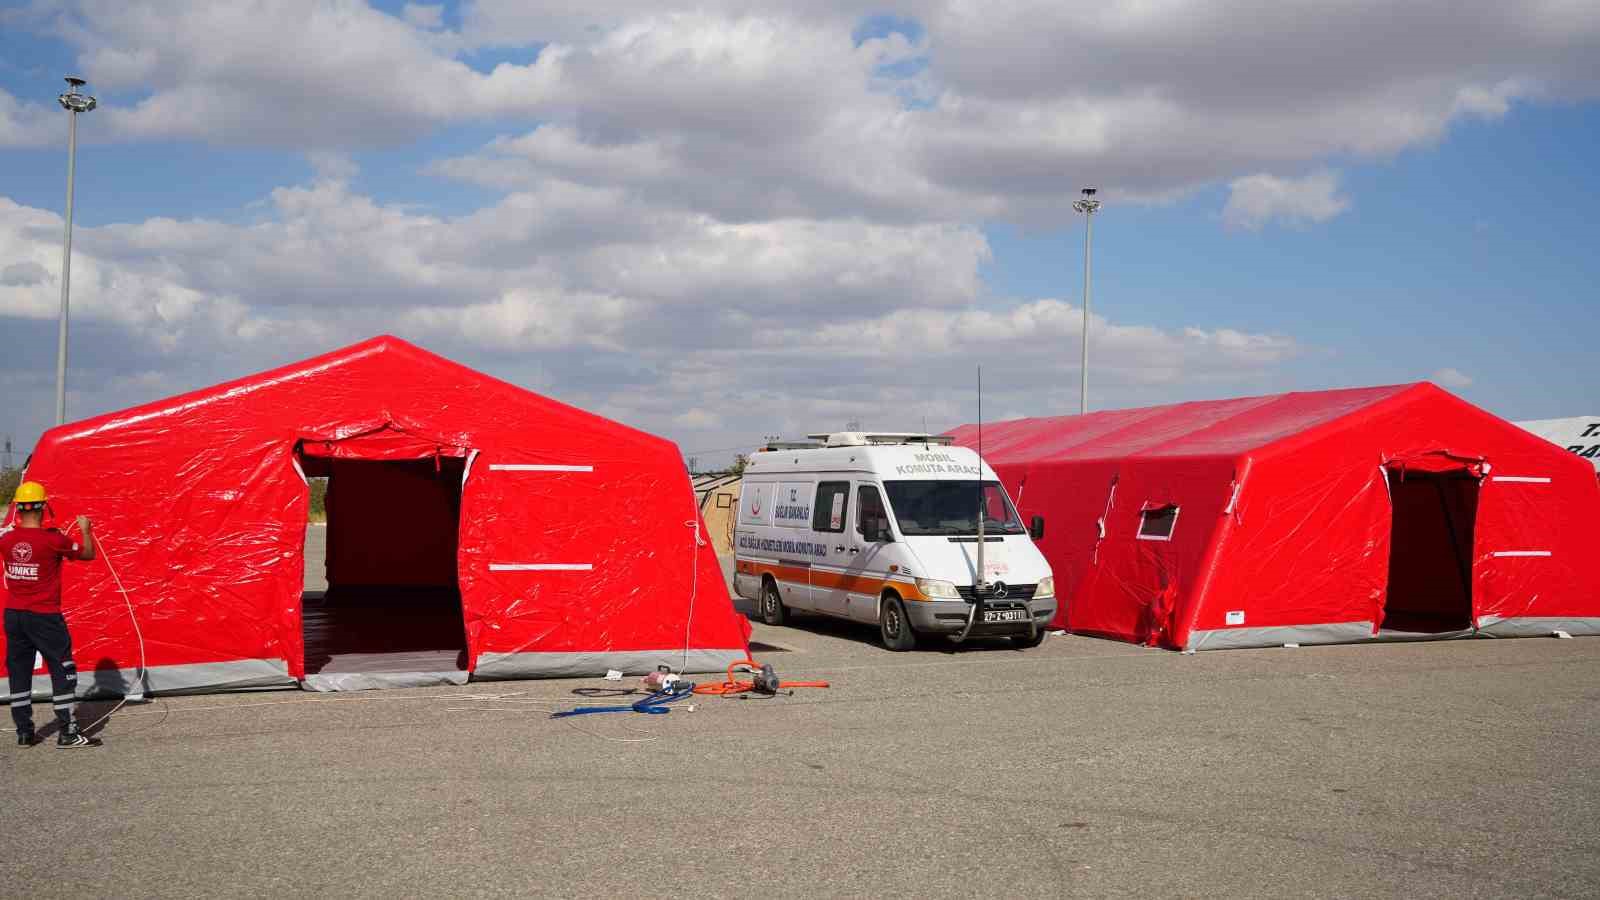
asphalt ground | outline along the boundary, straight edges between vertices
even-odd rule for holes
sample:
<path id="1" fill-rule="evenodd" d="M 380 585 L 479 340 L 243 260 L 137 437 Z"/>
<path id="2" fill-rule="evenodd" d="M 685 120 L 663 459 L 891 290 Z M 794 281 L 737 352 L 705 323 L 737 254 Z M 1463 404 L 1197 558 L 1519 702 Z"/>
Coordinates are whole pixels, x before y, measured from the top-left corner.
<path id="1" fill-rule="evenodd" d="M 942 645 L 905 654 L 882 650 L 870 629 L 809 619 L 779 629 L 755 624 L 756 653 L 791 679 L 829 679 L 833 687 L 765 700 L 700 699 L 665 716 L 605 715 L 553 721 L 549 711 L 608 700 L 574 693 L 609 686 L 602 679 L 483 683 L 447 688 L 328 695 L 285 691 L 162 698 L 114 715 L 95 750 L 3 747 L 0 804 L 14 833 L 0 870 L 0 896 L 895 896 L 1595 896 L 1600 889 L 1600 807 L 1595 741 L 1600 732 L 1600 639 L 1488 640 L 1177 654 L 1077 636 L 1054 636 L 1036 650 Z M 84 704 L 85 722 L 106 707 Z"/>

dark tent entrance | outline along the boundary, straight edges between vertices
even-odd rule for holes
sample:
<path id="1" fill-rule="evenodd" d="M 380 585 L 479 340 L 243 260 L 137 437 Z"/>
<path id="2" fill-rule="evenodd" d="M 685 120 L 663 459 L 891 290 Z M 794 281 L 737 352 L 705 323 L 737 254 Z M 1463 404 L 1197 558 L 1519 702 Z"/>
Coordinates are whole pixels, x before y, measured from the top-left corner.
<path id="1" fill-rule="evenodd" d="M 1442 471 L 1425 471 L 1391 465 L 1387 472 L 1393 514 L 1387 588 L 1379 636 L 1453 636 L 1473 628 L 1472 565 L 1479 479 L 1465 468 Z"/>
<path id="2" fill-rule="evenodd" d="M 406 684 L 405 672 L 426 676 L 415 683 L 465 680 L 466 646 L 461 597 L 457 577 L 457 553 L 465 457 L 442 453 L 422 459 L 350 459 L 348 445 L 302 444 L 297 455 L 307 478 L 327 477 L 326 592 L 306 591 L 301 605 L 306 682 L 313 687 L 323 680 L 342 688 Z"/>

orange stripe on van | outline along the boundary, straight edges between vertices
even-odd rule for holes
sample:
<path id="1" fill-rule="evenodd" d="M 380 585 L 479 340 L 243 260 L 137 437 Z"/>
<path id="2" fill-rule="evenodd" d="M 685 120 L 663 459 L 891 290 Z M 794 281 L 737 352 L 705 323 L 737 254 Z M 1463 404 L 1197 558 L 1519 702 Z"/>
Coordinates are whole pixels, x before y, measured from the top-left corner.
<path id="1" fill-rule="evenodd" d="M 886 588 L 894 590 L 902 599 L 919 601 L 929 599 L 911 583 L 867 576 L 832 572 L 803 567 L 766 564 L 751 562 L 737 562 L 737 568 L 741 573 L 753 575 L 770 575 L 774 580 L 793 584 L 814 586 L 874 596 L 881 594 Z"/>

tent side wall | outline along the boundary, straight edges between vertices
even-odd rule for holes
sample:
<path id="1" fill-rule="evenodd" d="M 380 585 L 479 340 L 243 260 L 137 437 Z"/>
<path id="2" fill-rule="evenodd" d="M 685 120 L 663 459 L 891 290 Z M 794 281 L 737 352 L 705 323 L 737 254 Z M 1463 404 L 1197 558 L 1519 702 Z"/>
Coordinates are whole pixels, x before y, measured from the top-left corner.
<path id="1" fill-rule="evenodd" d="M 1595 576 L 1599 548 L 1590 527 L 1600 507 L 1600 486 L 1584 461 L 1431 385 L 1420 385 L 1396 402 L 1382 404 L 1323 430 L 1261 450 L 1241 491 L 1237 515 L 1220 538 L 1215 577 L 1198 607 L 1186 645 L 1197 648 L 1343 642 L 1373 637 L 1382 621 L 1387 590 L 1393 509 L 1383 464 L 1461 467 L 1482 456 L 1490 467 L 1479 483 L 1471 565 L 1474 626 L 1487 635 L 1547 634 L 1558 628 L 1573 633 L 1600 633 L 1600 595 Z M 1244 622 L 1229 621 L 1228 610 L 1242 611 Z"/>
<path id="2" fill-rule="evenodd" d="M 1600 634 L 1600 534 L 1593 525 L 1600 512 L 1600 483 L 1589 461 L 1446 394 L 1447 400 L 1464 408 L 1461 415 L 1476 418 L 1495 440 L 1485 452 L 1492 466 L 1479 491 L 1473 562 L 1473 611 L 1478 632 L 1492 636 L 1538 636 L 1561 630 L 1574 634 Z"/>
<path id="3" fill-rule="evenodd" d="M 1026 523 L 1037 515 L 1045 518 L 1045 535 L 1036 544 L 1049 563 L 1056 583 L 1058 609 L 1049 627 L 1077 629 L 1071 617 L 1082 609 L 1070 601 L 1077 595 L 1091 572 L 1099 535 L 1096 523 L 1105 508 L 1118 466 L 1113 462 L 1049 462 L 1010 464 L 991 461 L 991 465 L 1016 504 L 1020 515 Z"/>
<path id="4" fill-rule="evenodd" d="M 1586 460 L 1561 451 L 1562 458 L 1572 460 L 1577 466 L 1530 466 L 1520 471 L 1546 474 L 1520 475 L 1508 466 L 1489 476 L 1479 496 L 1477 537 L 1473 563 L 1474 617 L 1479 632 L 1491 636 L 1543 636 L 1559 630 L 1572 634 L 1600 634 L 1600 539 L 1596 539 L 1593 524 L 1600 511 L 1600 488 Z M 1511 479 L 1550 477 L 1550 482 Z"/>
<path id="5" fill-rule="evenodd" d="M 1208 555 L 1231 490 L 1236 461 L 1220 457 L 1162 457 L 1115 460 L 1070 460 L 995 467 L 1014 498 L 1021 493 L 1020 513 L 1025 519 L 1037 514 L 1046 518 L 1046 536 L 1038 543 L 1056 578 L 1061 607 L 1052 626 L 1134 642 L 1178 646 L 1180 628 L 1189 620 L 1196 587 L 1209 570 Z M 1143 539 L 1138 535 L 1145 509 L 1176 505 L 1178 518 L 1168 540 Z"/>
<path id="6" fill-rule="evenodd" d="M 1342 454 L 1336 446 L 1332 457 L 1313 452 L 1271 455 L 1252 460 L 1241 485 L 1234 513 L 1222 523 L 1211 578 L 1187 628 L 1182 647 L 1201 649 L 1346 642 L 1371 637 L 1381 616 L 1390 541 L 1390 505 L 1382 473 L 1372 449 L 1352 441 Z"/>
<path id="7" fill-rule="evenodd" d="M 513 677 L 597 674 L 611 667 L 642 674 L 662 664 L 697 672 L 718 671 L 747 655 L 748 621 L 735 614 L 691 486 L 674 446 L 662 440 L 659 452 L 623 452 L 596 444 L 581 454 L 487 451 L 475 460 L 464 487 L 460 572 L 470 655 L 476 677 Z"/>
<path id="8" fill-rule="evenodd" d="M 294 684 L 302 653 L 298 614 L 303 583 L 303 551 L 309 499 L 306 484 L 295 471 L 292 442 L 271 440 L 213 422 L 167 421 L 149 428 L 100 434 L 49 432 L 34 453 L 27 475 L 48 485 L 54 510 L 65 520 L 82 512 L 94 520 L 101 559 L 64 567 L 63 608 L 74 637 L 74 652 L 81 672 L 95 674 L 83 690 L 116 694 L 134 685 L 140 661 L 139 641 L 127 607 L 131 603 L 144 637 L 149 688 L 163 692 Z M 110 573 L 112 565 L 127 592 L 126 602 Z"/>
<path id="9" fill-rule="evenodd" d="M 1124 460 L 1096 563 L 1082 588 L 1071 597 L 1073 629 L 1108 634 L 1148 645 L 1181 648 L 1184 632 L 1198 598 L 1198 587 L 1206 581 L 1213 566 L 1209 557 L 1230 496 L 1237 463 L 1231 459 L 1215 457 L 1178 458 L 1156 457 Z M 1140 536 L 1145 511 L 1176 506 L 1177 513 L 1169 538 L 1158 540 Z"/>

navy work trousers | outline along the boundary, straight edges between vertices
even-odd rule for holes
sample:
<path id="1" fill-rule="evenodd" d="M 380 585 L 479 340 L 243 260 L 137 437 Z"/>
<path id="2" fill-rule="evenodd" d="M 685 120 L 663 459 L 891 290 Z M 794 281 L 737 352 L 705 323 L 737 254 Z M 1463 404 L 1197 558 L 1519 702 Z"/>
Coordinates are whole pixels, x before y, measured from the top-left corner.
<path id="1" fill-rule="evenodd" d="M 33 729 L 32 706 L 32 672 L 36 652 L 44 658 L 52 679 L 52 699 L 56 717 L 64 726 L 72 721 L 76 706 L 77 671 L 72 655 L 70 636 L 63 616 L 58 613 L 41 613 L 11 609 L 4 609 L 4 631 L 6 642 L 6 664 L 9 682 L 9 705 L 18 733 L 31 733 Z"/>

